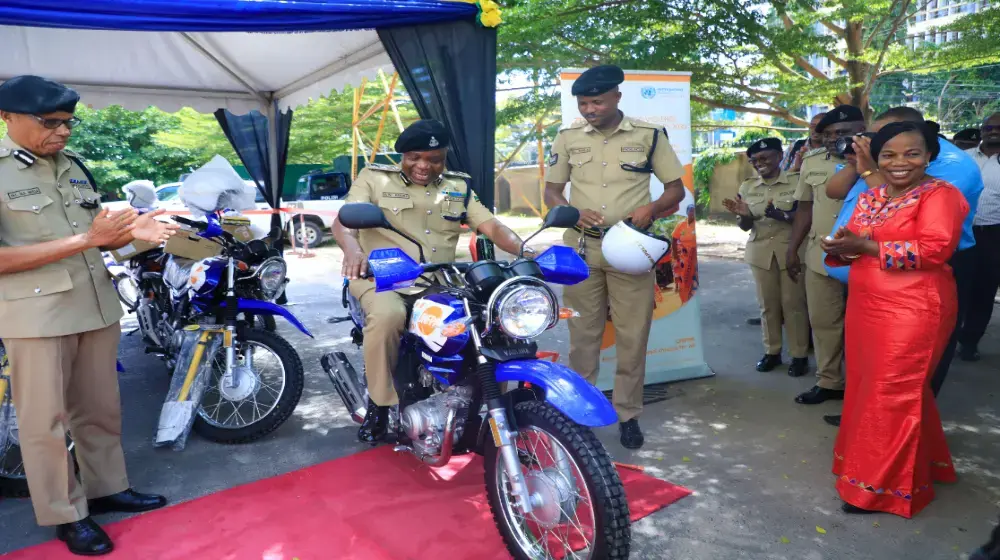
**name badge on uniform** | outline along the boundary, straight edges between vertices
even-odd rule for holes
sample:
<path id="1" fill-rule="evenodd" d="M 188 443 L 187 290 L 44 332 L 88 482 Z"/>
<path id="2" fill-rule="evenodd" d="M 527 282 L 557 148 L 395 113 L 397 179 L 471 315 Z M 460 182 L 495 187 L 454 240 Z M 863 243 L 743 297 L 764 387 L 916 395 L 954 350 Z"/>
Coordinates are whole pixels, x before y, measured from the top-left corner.
<path id="1" fill-rule="evenodd" d="M 24 189 L 14 191 L 10 191 L 6 192 L 8 200 L 14 200 L 16 199 L 34 195 L 41 195 L 41 190 L 37 187 L 34 188 Z"/>
<path id="2" fill-rule="evenodd" d="M 381 197 L 389 198 L 406 199 L 410 198 L 409 194 L 403 193 L 387 192 L 383 192 Z"/>
<path id="3" fill-rule="evenodd" d="M 70 184 L 79 188 L 93 189 L 88 180 L 82 179 L 78 179 L 70 178 L 69 180 Z"/>
<path id="4" fill-rule="evenodd" d="M 591 153 L 591 148 L 589 147 L 584 147 L 580 148 L 573 148 L 568 151 L 572 155 L 587 153 Z"/>
<path id="5" fill-rule="evenodd" d="M 646 148 L 639 146 L 625 146 L 621 148 L 621 152 L 629 152 L 644 153 Z"/>

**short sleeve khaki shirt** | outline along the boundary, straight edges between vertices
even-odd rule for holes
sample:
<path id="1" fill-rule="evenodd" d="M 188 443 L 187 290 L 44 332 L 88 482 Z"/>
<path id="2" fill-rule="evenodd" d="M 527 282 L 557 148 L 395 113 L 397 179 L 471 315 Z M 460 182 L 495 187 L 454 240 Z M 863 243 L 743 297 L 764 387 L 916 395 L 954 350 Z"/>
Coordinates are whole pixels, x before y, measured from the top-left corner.
<path id="1" fill-rule="evenodd" d="M 642 167 L 647 163 L 656 126 L 625 116 L 616 130 L 606 135 L 587 123 L 579 123 L 561 131 L 553 142 L 545 181 L 559 184 L 571 182 L 569 201 L 574 207 L 597 211 L 605 216 L 605 225 L 610 226 L 624 219 L 631 211 L 652 201 L 649 190 L 650 174 L 626 169 L 621 166 Z M 665 130 L 660 130 L 652 161 L 652 171 L 663 184 L 682 178 L 683 168 L 671 146 Z"/>
<path id="2" fill-rule="evenodd" d="M 753 217 L 753 221 L 745 253 L 745 261 L 753 266 L 769 270 L 776 257 L 779 268 L 785 270 L 786 253 L 790 240 L 792 227 L 789 223 L 767 217 L 765 212 L 769 202 L 773 202 L 775 208 L 785 211 L 792 211 L 795 206 L 795 193 L 799 178 L 797 173 L 781 172 L 778 177 L 766 183 L 760 176 L 745 180 L 739 188 L 740 197 L 747 203 Z"/>
<path id="3" fill-rule="evenodd" d="M 841 160 L 828 156 L 825 149 L 818 149 L 809 153 L 804 159 L 800 170 L 798 186 L 795 195 L 796 200 L 812 202 L 812 223 L 808 238 L 805 262 L 806 267 L 816 273 L 827 275 L 824 265 L 825 254 L 821 246 L 821 239 L 831 233 L 843 204 L 841 200 L 832 199 L 826 195 L 826 186 L 828 182 L 845 163 Z"/>
<path id="4" fill-rule="evenodd" d="M 120 321 L 123 312 L 109 272 L 98 249 L 89 250 L 32 270 L 0 275 L 0 338 L 35 338 L 61 336 L 101 329 Z M 81 167 L 62 153 L 50 158 L 38 158 L 29 164 L 16 156 L 24 150 L 6 136 L 0 142 L 0 247 L 15 247 L 51 241 L 87 232 L 100 207 L 100 197 Z M 81 203 L 97 203 L 97 209 L 84 208 Z"/>
<path id="5" fill-rule="evenodd" d="M 454 262 L 458 238 L 463 233 L 462 224 L 466 223 L 474 231 L 494 217 L 474 193 L 470 193 L 468 209 L 464 204 L 469 185 L 466 181 L 467 175 L 447 171 L 435 184 L 423 186 L 409 182 L 397 167 L 371 164 L 360 172 L 346 199 L 346 203 L 367 202 L 380 206 L 390 224 L 420 242 L 428 262 Z M 420 255 L 414 244 L 395 233 L 384 229 L 367 229 L 359 232 L 359 242 L 366 255 L 375 249 L 397 247 L 402 249 L 416 261 Z M 461 217 L 466 214 L 464 222 Z"/>

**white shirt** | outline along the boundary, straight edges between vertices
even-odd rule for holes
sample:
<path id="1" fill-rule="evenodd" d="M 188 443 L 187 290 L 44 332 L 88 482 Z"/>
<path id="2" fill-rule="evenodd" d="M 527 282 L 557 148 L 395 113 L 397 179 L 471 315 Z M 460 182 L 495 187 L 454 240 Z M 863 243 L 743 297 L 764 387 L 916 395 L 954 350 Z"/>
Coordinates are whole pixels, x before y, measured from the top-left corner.
<path id="1" fill-rule="evenodd" d="M 997 155 L 987 156 L 978 147 L 965 150 L 976 162 L 980 168 L 984 184 L 984 189 L 979 199 L 974 224 L 975 226 L 996 225 L 1000 224 L 1000 160 Z"/>

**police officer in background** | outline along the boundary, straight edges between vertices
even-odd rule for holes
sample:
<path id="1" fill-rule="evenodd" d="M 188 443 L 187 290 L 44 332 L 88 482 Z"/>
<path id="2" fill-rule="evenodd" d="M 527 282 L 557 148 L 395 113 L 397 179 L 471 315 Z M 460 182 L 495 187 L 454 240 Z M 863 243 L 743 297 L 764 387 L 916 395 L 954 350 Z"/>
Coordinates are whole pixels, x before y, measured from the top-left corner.
<path id="1" fill-rule="evenodd" d="M 781 353 L 783 345 L 782 328 L 784 323 L 792 361 L 787 374 L 793 377 L 805 376 L 808 368 L 809 330 L 804 283 L 792 280 L 786 273 L 786 256 L 797 204 L 794 197 L 799 177 L 798 173 L 786 173 L 780 169 L 782 150 L 781 140 L 767 137 L 754 143 L 747 150 L 747 157 L 759 176 L 743 181 L 736 200 L 728 199 L 723 201 L 725 207 L 738 216 L 739 227 L 751 233 L 744 254 L 754 276 L 761 313 L 763 339 L 765 354 L 756 366 L 757 371 L 768 372 L 781 364 Z"/>
<path id="2" fill-rule="evenodd" d="M 607 228 L 628 217 L 639 229 L 648 227 L 654 218 L 674 212 L 684 197 L 683 170 L 671 146 L 666 132 L 653 125 L 625 116 L 618 108 L 621 97 L 618 87 L 624 80 L 624 71 L 616 66 L 606 65 L 588 69 L 574 83 L 571 91 L 585 120 L 560 131 L 553 143 L 546 179 L 545 202 L 549 207 L 571 204 L 580 210 L 581 218 L 576 228 L 567 230 L 563 240 L 570 246 L 583 248 L 591 274 L 584 282 L 564 288 L 564 302 L 581 314 L 569 322 L 571 367 L 592 383 L 597 383 L 601 342 L 606 323 L 609 302 L 616 339 L 617 366 L 613 400 L 619 418 L 621 442 L 626 448 L 635 449 L 643 445 L 643 436 L 636 417 L 641 413 L 648 338 L 653 314 L 655 272 L 632 276 L 611 268 L 602 255 L 602 237 Z M 649 188 L 651 172 L 664 183 L 664 193 L 652 202 Z M 563 195 L 566 182 L 571 182 L 570 202 Z"/>
<path id="3" fill-rule="evenodd" d="M 435 120 L 422 120 L 413 124 L 401 133 L 394 146 L 396 152 L 403 154 L 400 167 L 369 164 L 359 174 L 348 194 L 347 203 L 372 203 L 381 208 L 390 224 L 419 242 L 428 261 L 434 263 L 454 261 L 457 243 L 464 224 L 485 235 L 501 249 L 516 256 L 523 242 L 515 233 L 505 226 L 481 203 L 469 184 L 471 177 L 463 173 L 444 171 L 450 134 L 443 124 Z M 350 280 L 349 292 L 360 301 L 365 313 L 363 356 L 370 397 L 365 418 L 359 430 L 359 440 L 373 444 L 385 437 L 388 426 L 388 409 L 399 402 L 392 375 L 397 363 L 401 337 L 406 330 L 407 308 L 401 295 L 419 292 L 422 288 L 412 288 L 389 292 L 376 292 L 373 280 L 360 278 L 367 269 L 367 257 L 373 249 L 400 248 L 415 260 L 419 257 L 418 247 L 396 233 L 385 229 L 349 230 L 336 219 L 333 232 L 344 253 L 342 276 Z"/>
<path id="4" fill-rule="evenodd" d="M 120 248 L 136 239 L 157 243 L 165 241 L 178 227 L 153 219 L 160 211 L 139 216 L 132 208 L 113 214 L 102 208 L 93 180 L 76 155 L 64 149 L 74 127 L 81 121 L 73 115 L 79 97 L 74 90 L 38 76 L 18 76 L 0 85 L 0 113 L 9 133 L 0 142 L 0 333 L 9 358 L 12 394 L 17 413 L 21 450 L 33 506 L 39 526 L 57 526 L 57 536 L 77 555 L 99 555 L 111 552 L 114 544 L 89 515 L 107 512 L 141 512 L 161 507 L 167 502 L 162 496 L 139 494 L 129 487 L 121 441 L 121 415 L 116 364 L 122 308 L 100 251 Z M 73 437 L 81 477 L 78 481 L 65 438 L 68 431 Z"/>
<path id="5" fill-rule="evenodd" d="M 957 147 L 963 150 L 968 150 L 976 148 L 979 146 L 982 140 L 982 134 L 980 129 L 976 128 L 962 129 L 954 135 L 952 141 Z"/>
<path id="6" fill-rule="evenodd" d="M 820 244 L 821 240 L 831 232 L 841 207 L 841 201 L 828 197 L 826 184 L 847 162 L 836 150 L 837 140 L 842 137 L 851 137 L 865 131 L 865 121 L 861 109 L 848 105 L 841 105 L 828 112 L 815 129 L 824 134 L 825 150 L 812 152 L 804 158 L 795 195 L 798 205 L 786 258 L 788 275 L 797 280 L 803 271 L 798 252 L 807 236 L 804 278 L 807 298 L 809 320 L 812 328 L 816 356 L 818 381 L 813 388 L 797 396 L 795 401 L 801 404 L 817 404 L 833 399 L 842 400 L 844 395 L 843 345 L 846 296 L 843 284 L 829 276 L 824 266 L 825 255 Z"/>

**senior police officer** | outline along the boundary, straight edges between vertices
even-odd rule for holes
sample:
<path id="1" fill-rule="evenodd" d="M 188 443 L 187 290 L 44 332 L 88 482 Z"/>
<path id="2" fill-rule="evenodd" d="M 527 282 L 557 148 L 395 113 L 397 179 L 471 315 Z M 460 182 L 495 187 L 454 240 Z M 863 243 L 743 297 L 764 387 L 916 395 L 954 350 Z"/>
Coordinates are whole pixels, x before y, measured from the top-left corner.
<path id="1" fill-rule="evenodd" d="M 780 168 L 782 149 L 780 139 L 768 138 L 753 143 L 745 152 L 758 175 L 741 183 L 737 200 L 727 199 L 723 201 L 726 208 L 738 216 L 739 226 L 750 234 L 745 253 L 745 260 L 750 266 L 756 283 L 758 300 L 761 309 L 762 331 L 765 354 L 756 366 L 757 371 L 768 372 L 781 364 L 781 353 L 783 345 L 782 323 L 788 340 L 789 352 L 792 358 L 788 373 L 792 377 L 804 376 L 808 369 L 809 327 L 804 283 L 792 280 L 786 273 L 786 256 L 797 206 L 794 196 L 799 177 L 798 173 L 787 173 Z"/>
<path id="2" fill-rule="evenodd" d="M 795 197 L 799 204 L 794 221 L 791 239 L 786 256 L 788 275 L 794 279 L 800 277 L 801 263 L 798 251 L 808 235 L 805 257 L 805 281 L 809 320 L 812 327 L 817 366 L 817 382 L 814 387 L 796 397 L 796 402 L 803 404 L 817 404 L 833 399 L 843 399 L 845 379 L 842 366 L 843 354 L 844 319 L 846 296 L 843 284 L 828 275 L 824 265 L 824 254 L 820 241 L 831 232 L 841 207 L 841 201 L 828 197 L 825 184 L 847 163 L 836 149 L 837 140 L 843 137 L 851 137 L 866 130 L 862 110 L 850 105 L 841 105 L 827 113 L 817 126 L 817 131 L 824 134 L 825 150 L 811 152 L 803 161 Z"/>
<path id="3" fill-rule="evenodd" d="M 394 149 L 403 155 L 400 167 L 368 164 L 351 187 L 346 203 L 366 202 L 378 205 L 394 227 L 420 242 L 426 257 L 431 263 L 455 261 L 456 245 L 464 224 L 485 235 L 504 251 L 517 255 L 522 240 L 493 216 L 472 191 L 468 174 L 444 170 L 451 135 L 443 124 L 434 120 L 421 120 L 401 132 Z M 388 408 L 398 403 L 392 375 L 397 363 L 400 340 L 405 330 L 407 313 L 403 298 L 396 292 L 376 293 L 373 281 L 360 278 L 367 268 L 367 255 L 374 249 L 399 247 L 416 260 L 419 254 L 417 247 L 396 233 L 383 229 L 349 230 L 337 219 L 334 228 L 335 236 L 344 253 L 342 275 L 350 280 L 349 292 L 358 298 L 365 312 L 364 343 L 363 351 L 370 398 L 366 417 L 359 430 L 358 439 L 371 444 L 381 440 L 387 432 Z M 410 288 L 398 292 L 413 293 L 421 289 Z"/>
<path id="4" fill-rule="evenodd" d="M 136 493 L 129 486 L 121 443 L 121 419 L 116 363 L 122 309 L 100 251 L 119 248 L 136 239 L 162 243 L 177 227 L 153 219 L 159 211 L 138 218 L 134 208 L 113 214 L 100 209 L 100 199 L 90 175 L 75 154 L 64 150 L 72 129 L 80 120 L 72 115 L 79 99 L 75 90 L 36 76 L 20 76 L 0 84 L 0 114 L 9 132 L 0 142 L 0 334 L 9 356 L 12 395 L 18 412 L 19 435 L 25 471 L 37 522 L 44 526 L 57 525 L 57 535 L 75 554 L 96 555 L 112 552 L 112 541 L 88 515 L 106 512 L 140 512 L 164 506 L 163 496 Z M 65 439 L 68 431 L 73 437 L 81 477 L 78 481 Z"/>
<path id="5" fill-rule="evenodd" d="M 597 382 L 602 335 L 605 329 L 609 302 L 616 338 L 617 365 L 613 401 L 619 417 L 621 442 L 625 447 L 633 449 L 643 446 L 643 437 L 637 418 L 641 412 L 648 339 L 654 304 L 654 272 L 638 275 L 625 274 L 612 268 L 601 255 L 602 237 L 607 228 L 628 217 L 639 228 L 647 228 L 655 218 L 673 211 L 684 198 L 683 170 L 671 146 L 666 132 L 651 124 L 627 117 L 618 108 L 621 97 L 618 87 L 624 80 L 623 70 L 615 66 L 606 65 L 588 69 L 573 83 L 572 91 L 584 120 L 560 131 L 553 143 L 546 177 L 545 202 L 549 207 L 571 204 L 580 210 L 581 218 L 575 230 L 567 230 L 564 240 L 567 244 L 582 247 L 590 270 L 588 279 L 574 286 L 565 287 L 565 303 L 581 315 L 569 322 L 571 367 L 592 383 Z M 664 193 L 652 202 L 649 188 L 651 172 L 664 183 Z M 567 181 L 571 183 L 570 201 L 563 193 Z"/>

